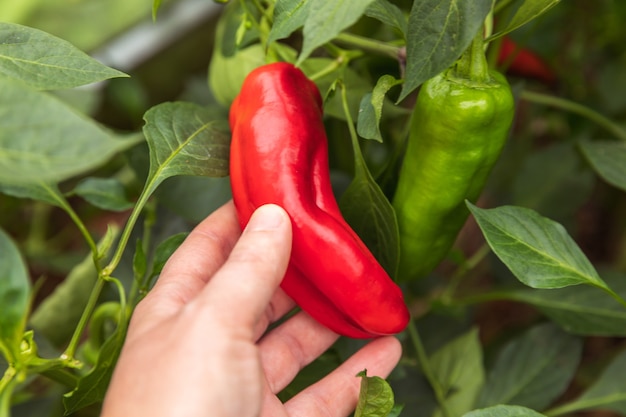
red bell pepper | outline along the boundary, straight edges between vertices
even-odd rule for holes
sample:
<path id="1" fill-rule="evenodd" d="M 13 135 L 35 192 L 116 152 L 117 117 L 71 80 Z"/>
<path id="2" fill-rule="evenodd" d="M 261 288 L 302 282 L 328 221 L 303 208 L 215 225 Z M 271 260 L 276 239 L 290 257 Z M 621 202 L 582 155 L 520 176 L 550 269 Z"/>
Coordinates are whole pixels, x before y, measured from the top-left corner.
<path id="1" fill-rule="evenodd" d="M 275 63 L 260 67 L 249 74 L 230 110 L 230 122 L 232 133 L 230 168 L 232 194 L 242 228 L 246 225 L 255 209 L 266 203 L 279 204 L 289 213 L 292 222 L 293 236 L 292 253 L 288 269 L 281 285 L 285 292 L 305 311 L 318 321 L 339 334 L 356 338 L 367 338 L 398 333 L 406 327 L 410 316 L 401 290 L 391 279 L 362 241 L 344 220 L 334 197 L 329 174 L 327 140 L 322 117 L 322 100 L 316 85 L 291 63 Z"/>

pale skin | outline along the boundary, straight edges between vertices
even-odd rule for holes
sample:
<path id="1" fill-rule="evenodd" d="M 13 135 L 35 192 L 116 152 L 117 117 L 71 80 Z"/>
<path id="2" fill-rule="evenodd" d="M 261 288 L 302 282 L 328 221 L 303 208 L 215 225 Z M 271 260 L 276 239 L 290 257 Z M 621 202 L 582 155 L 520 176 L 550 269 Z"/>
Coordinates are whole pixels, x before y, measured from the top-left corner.
<path id="1" fill-rule="evenodd" d="M 156 285 L 135 310 L 124 346 L 103 405 L 102 417 L 140 416 L 229 417 L 264 416 L 332 417 L 349 416 L 356 405 L 361 380 L 354 375 L 366 368 L 369 375 L 388 376 L 399 360 L 402 348 L 395 337 L 381 337 L 370 342 L 322 380 L 308 387 L 284 404 L 275 396 L 295 377 L 299 370 L 320 355 L 337 340 L 338 335 L 319 324 L 302 311 L 267 333 L 268 325 L 278 320 L 294 307 L 294 303 L 279 287 L 291 251 L 291 223 L 286 213 L 279 206 L 267 205 L 257 210 L 242 235 L 232 202 L 220 208 L 196 227 L 167 263 Z"/>

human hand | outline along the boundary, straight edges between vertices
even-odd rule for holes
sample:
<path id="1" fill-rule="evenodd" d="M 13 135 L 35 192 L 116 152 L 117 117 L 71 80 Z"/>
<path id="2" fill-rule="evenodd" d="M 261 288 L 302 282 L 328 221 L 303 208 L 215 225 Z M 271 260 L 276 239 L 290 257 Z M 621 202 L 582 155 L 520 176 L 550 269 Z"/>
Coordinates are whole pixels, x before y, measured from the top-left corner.
<path id="1" fill-rule="evenodd" d="M 292 309 L 295 304 L 279 287 L 289 259 L 291 244 L 291 224 L 286 213 L 277 206 L 263 206 L 255 213 L 242 236 L 232 202 L 220 208 L 195 228 L 167 263 L 156 285 L 135 309 L 124 346 L 103 405 L 102 417 L 133 416 L 237 417 L 256 416 L 346 416 L 355 408 L 360 381 L 355 374 L 367 367 L 369 375 L 387 376 L 398 362 L 401 352 L 400 343 L 394 337 L 383 337 L 372 341 L 322 380 L 308 387 L 283 405 L 276 396 L 296 375 L 300 369 L 320 355 L 339 337 L 301 311 L 264 335 L 267 327 Z"/>

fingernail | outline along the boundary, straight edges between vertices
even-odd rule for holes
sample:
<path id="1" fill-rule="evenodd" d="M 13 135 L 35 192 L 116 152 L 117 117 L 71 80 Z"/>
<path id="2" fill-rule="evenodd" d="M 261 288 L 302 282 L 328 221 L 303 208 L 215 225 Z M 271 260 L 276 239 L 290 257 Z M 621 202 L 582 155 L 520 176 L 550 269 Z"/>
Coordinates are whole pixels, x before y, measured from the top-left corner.
<path id="1" fill-rule="evenodd" d="M 271 204 L 260 207 L 255 211 L 248 224 L 247 229 L 253 231 L 274 230 L 280 227 L 286 218 L 284 211 L 278 206 Z"/>

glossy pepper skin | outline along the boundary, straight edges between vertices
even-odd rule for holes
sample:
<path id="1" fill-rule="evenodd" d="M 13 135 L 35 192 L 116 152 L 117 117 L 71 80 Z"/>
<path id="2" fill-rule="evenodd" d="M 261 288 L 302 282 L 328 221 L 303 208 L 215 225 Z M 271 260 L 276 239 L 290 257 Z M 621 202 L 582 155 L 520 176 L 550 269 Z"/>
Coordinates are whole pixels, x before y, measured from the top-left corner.
<path id="1" fill-rule="evenodd" d="M 290 262 L 281 286 L 296 303 L 318 321 L 337 333 L 354 338 L 367 338 L 398 333 L 404 329 L 410 317 L 400 289 L 390 278 L 361 240 L 343 219 L 332 191 L 329 172 L 327 150 L 328 146 L 322 118 L 322 101 L 317 87 L 298 69 L 289 63 L 275 63 L 260 67 L 249 74 L 230 109 L 230 122 L 232 134 L 230 165 L 231 186 L 235 205 L 242 228 L 246 225 L 254 210 L 263 204 L 272 203 L 282 206 L 290 216 L 292 222 L 293 240 Z"/>
<path id="2" fill-rule="evenodd" d="M 475 202 L 479 196 L 508 136 L 514 113 L 514 101 L 507 80 L 501 74 L 487 70 L 481 40 L 476 49 L 482 56 L 479 66 L 483 72 L 479 80 L 469 78 L 462 74 L 454 67 L 425 82 L 422 86 L 413 111 L 408 142 L 393 203 L 399 223 L 401 246 L 399 280 L 406 281 L 420 278 L 429 274 L 448 253 L 469 214 L 464 200 Z"/>

